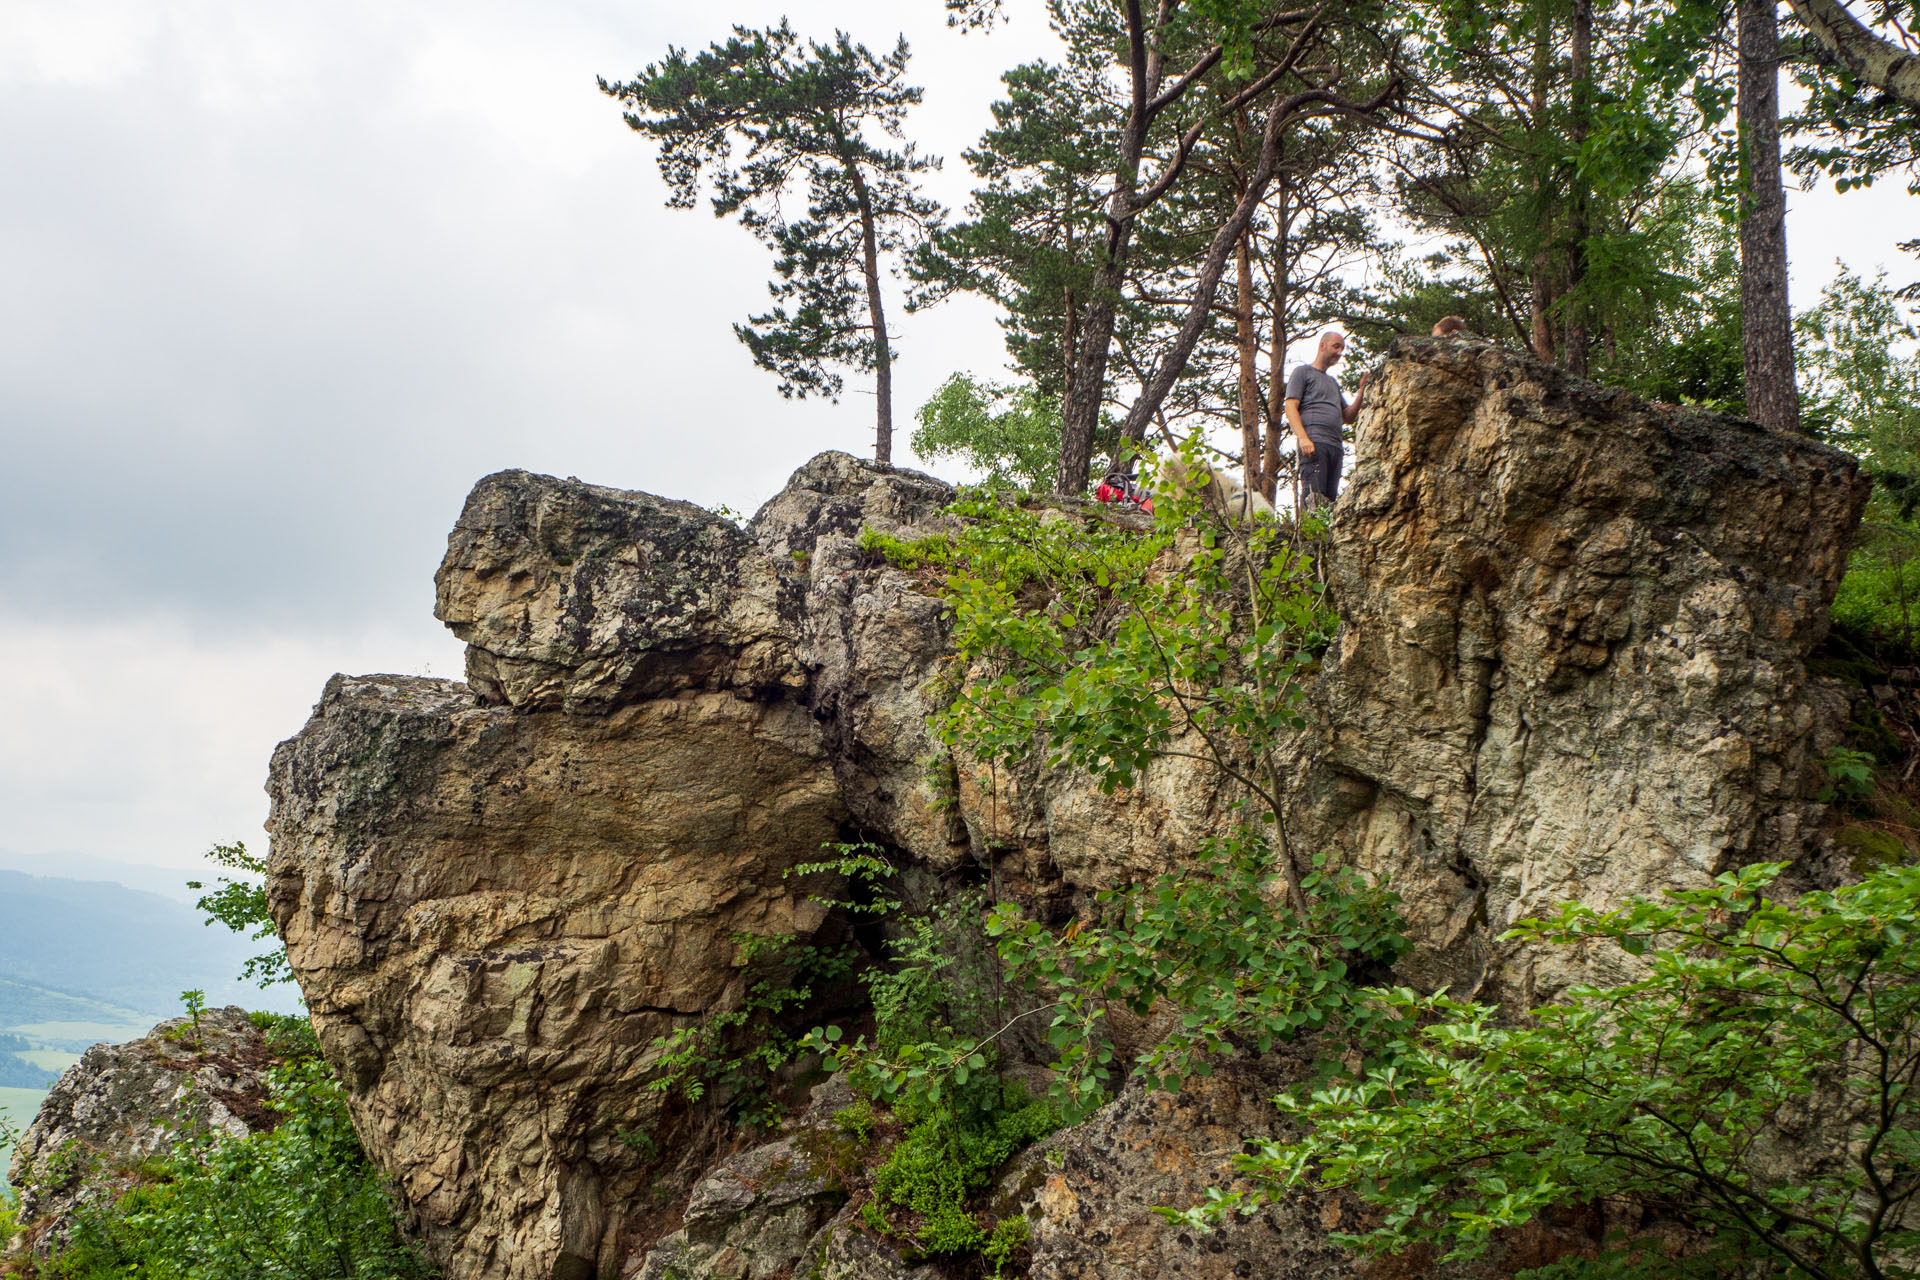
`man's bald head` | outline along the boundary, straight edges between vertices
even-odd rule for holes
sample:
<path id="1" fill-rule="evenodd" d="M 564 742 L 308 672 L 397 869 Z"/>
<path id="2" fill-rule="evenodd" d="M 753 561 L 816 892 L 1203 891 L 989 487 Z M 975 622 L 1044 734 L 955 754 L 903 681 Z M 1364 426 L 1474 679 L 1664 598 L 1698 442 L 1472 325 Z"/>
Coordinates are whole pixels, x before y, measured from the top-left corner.
<path id="1" fill-rule="evenodd" d="M 1328 370 L 1340 361 L 1344 354 L 1347 340 L 1346 335 L 1336 330 L 1328 330 L 1320 336 L 1314 365 L 1324 371 Z"/>

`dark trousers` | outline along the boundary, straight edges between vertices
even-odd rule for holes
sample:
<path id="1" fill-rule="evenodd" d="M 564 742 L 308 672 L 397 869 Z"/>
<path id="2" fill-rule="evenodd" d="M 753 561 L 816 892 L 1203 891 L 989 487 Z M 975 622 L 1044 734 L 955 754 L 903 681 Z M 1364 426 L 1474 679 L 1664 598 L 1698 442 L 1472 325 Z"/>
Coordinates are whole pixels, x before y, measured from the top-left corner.
<path id="1" fill-rule="evenodd" d="M 1314 452 L 1309 456 L 1303 454 L 1300 459 L 1301 495 L 1300 504 L 1303 510 L 1313 506 L 1331 504 L 1337 498 L 1344 457 L 1343 444 L 1314 440 Z"/>

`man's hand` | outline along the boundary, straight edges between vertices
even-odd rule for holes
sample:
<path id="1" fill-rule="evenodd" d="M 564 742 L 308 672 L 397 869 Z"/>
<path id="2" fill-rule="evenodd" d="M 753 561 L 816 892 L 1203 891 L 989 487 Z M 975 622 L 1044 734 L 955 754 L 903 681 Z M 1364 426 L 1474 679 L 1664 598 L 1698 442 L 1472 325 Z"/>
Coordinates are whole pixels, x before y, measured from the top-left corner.
<path id="1" fill-rule="evenodd" d="M 1299 453 L 1304 457 L 1313 457 L 1315 453 L 1315 445 L 1310 436 L 1302 434 L 1296 437 Z"/>

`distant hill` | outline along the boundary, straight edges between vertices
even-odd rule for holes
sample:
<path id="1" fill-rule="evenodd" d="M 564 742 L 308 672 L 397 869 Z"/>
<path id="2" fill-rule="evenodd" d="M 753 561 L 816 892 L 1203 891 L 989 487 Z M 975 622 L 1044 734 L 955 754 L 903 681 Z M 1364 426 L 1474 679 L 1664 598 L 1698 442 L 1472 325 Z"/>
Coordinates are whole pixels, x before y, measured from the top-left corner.
<path id="1" fill-rule="evenodd" d="M 147 1026 L 179 1011 L 182 990 L 204 989 L 209 1005 L 235 1004 L 286 1011 L 299 1007 L 292 987 L 263 989 L 235 980 L 243 961 L 261 947 L 219 926 L 207 927 L 191 905 L 108 882 L 51 878 L 0 870 L 0 1032 L 26 1024 L 75 1023 Z"/>
<path id="2" fill-rule="evenodd" d="M 138 864 L 84 854 L 65 852 L 26 854 L 0 848 L 0 871 L 15 871 L 38 877 L 84 881 L 109 881 L 124 887 L 155 894 L 192 905 L 201 893 L 186 887 L 187 881 L 208 878 L 208 869 Z"/>

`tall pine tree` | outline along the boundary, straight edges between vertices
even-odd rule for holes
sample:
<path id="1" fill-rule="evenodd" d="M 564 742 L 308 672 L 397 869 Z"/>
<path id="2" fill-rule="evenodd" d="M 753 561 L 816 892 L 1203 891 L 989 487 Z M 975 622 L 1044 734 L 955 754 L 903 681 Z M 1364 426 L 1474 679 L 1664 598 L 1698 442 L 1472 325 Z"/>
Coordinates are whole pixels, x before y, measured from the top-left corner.
<path id="1" fill-rule="evenodd" d="M 935 228 L 942 210 L 917 192 L 914 177 L 938 164 L 907 143 L 892 148 L 875 137 L 902 141 L 906 110 L 921 100 L 922 90 L 903 83 L 909 52 L 903 37 L 891 53 L 878 58 L 841 31 L 830 44 L 801 40 L 784 21 L 764 31 L 735 26 L 733 38 L 696 55 L 677 48 L 624 84 L 599 80 L 601 90 L 624 104 L 630 127 L 659 144 L 658 165 L 670 190 L 669 207 L 692 208 L 706 179 L 716 217 L 732 216 L 774 251 L 773 309 L 734 328 L 758 364 L 779 376 L 782 395 L 839 397 L 844 384 L 839 368 L 875 373 L 877 461 L 891 462 L 893 354 L 887 334 L 882 282 L 888 268 Z M 781 201 L 799 196 L 806 204 L 803 218 L 787 217 Z"/>

